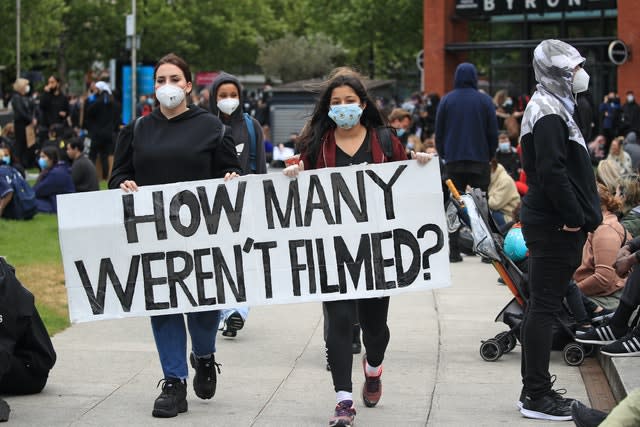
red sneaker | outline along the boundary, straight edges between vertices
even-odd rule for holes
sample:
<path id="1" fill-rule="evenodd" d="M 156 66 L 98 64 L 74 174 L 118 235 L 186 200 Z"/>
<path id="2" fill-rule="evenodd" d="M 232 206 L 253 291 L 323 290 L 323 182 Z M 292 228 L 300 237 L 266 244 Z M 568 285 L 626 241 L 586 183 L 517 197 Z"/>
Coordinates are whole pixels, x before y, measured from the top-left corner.
<path id="1" fill-rule="evenodd" d="M 362 360 L 363 369 L 365 377 L 365 382 L 363 385 L 362 396 L 365 406 L 370 407 L 374 407 L 379 401 L 382 395 L 382 382 L 381 384 L 382 366 L 380 369 L 380 375 L 376 376 L 368 376 L 366 371 L 366 367 L 367 359 L 365 353 Z"/>
<path id="2" fill-rule="evenodd" d="M 356 411 L 351 400 L 346 400 L 338 403 L 335 409 L 334 415 L 329 421 L 329 427 L 350 427 L 354 425 Z"/>

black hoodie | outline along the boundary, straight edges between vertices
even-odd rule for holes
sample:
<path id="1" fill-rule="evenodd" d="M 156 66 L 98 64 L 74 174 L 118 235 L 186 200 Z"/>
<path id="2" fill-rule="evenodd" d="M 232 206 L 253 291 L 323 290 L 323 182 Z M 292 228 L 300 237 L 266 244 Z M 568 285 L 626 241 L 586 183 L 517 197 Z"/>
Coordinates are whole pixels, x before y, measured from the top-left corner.
<path id="1" fill-rule="evenodd" d="M 262 129 L 259 122 L 255 118 L 250 117 L 256 137 L 256 149 L 254 162 L 255 168 L 251 167 L 250 150 L 250 139 L 246 123 L 243 114 L 242 85 L 236 77 L 225 72 L 221 72 L 214 81 L 210 89 L 210 111 L 222 120 L 224 124 L 231 127 L 233 138 L 237 147 L 243 174 L 249 174 L 253 173 L 262 174 L 266 173 L 266 159 L 264 146 Z M 218 88 L 225 83 L 232 83 L 237 87 L 240 98 L 240 103 L 230 116 L 222 113 L 217 106 L 217 96 Z"/>
<path id="2" fill-rule="evenodd" d="M 139 185 L 151 185 L 190 181 L 224 177 L 227 172 L 241 172 L 232 137 L 221 122 L 207 111 L 192 104 L 187 111 L 168 120 L 158 108 L 142 119 L 135 130 L 135 142 L 133 142 L 134 121 L 122 129 L 118 137 L 115 152 L 113 170 L 109 183 L 109 188 L 117 188 L 124 180 L 133 180 Z"/>

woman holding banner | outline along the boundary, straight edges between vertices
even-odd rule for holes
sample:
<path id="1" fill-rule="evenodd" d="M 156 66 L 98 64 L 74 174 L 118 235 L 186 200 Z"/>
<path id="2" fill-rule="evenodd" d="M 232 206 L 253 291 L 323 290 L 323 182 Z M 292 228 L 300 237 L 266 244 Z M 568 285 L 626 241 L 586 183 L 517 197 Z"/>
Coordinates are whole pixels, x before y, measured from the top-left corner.
<path id="1" fill-rule="evenodd" d="M 232 179 L 240 174 L 240 166 L 231 134 L 218 119 L 205 110 L 193 104 L 188 104 L 187 99 L 192 89 L 192 76 L 187 62 L 174 54 L 167 54 L 156 64 L 154 74 L 156 103 L 160 105 L 150 115 L 132 122 L 121 131 L 117 141 L 113 170 L 108 188 L 120 188 L 126 192 L 138 191 L 138 185 L 154 185 L 217 178 Z M 187 337 L 183 314 L 151 316 L 151 324 L 164 375 L 161 395 L 155 400 L 152 416 L 157 417 L 174 417 L 179 413 L 187 411 L 186 386 L 188 371 L 186 356 Z M 209 399 L 214 396 L 216 388 L 216 371 L 219 367 L 214 358 L 216 335 L 220 319 L 218 310 L 187 313 L 187 326 L 192 340 L 191 364 L 196 371 L 193 383 L 195 394 L 202 399 Z"/>
<path id="2" fill-rule="evenodd" d="M 405 151 L 398 138 L 385 127 L 385 119 L 367 92 L 360 76 L 353 69 L 339 68 L 334 70 L 321 94 L 310 121 L 305 125 L 299 140 L 300 162 L 284 168 L 284 174 L 293 178 L 306 168 L 311 169 L 346 166 L 362 163 L 378 163 L 407 160 Z M 384 355 L 390 336 L 387 320 L 389 297 L 324 302 L 329 324 L 326 344 L 337 403 L 334 414 L 329 421 L 329 426 L 352 426 L 356 412 L 353 404 L 351 374 L 352 368 L 352 336 L 357 311 L 363 335 L 363 341 L 366 351 L 362 361 L 365 378 L 362 395 L 366 407 L 375 407 L 382 395 L 381 377 Z M 429 162 L 432 154 L 411 152 L 411 157 L 423 163 Z"/>

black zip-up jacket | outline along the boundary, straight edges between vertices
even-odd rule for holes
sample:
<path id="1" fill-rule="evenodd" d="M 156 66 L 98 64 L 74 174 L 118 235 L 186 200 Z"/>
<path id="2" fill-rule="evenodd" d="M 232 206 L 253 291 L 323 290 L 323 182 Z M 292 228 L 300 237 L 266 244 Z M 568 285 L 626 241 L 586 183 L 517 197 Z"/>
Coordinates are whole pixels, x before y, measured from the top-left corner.
<path id="1" fill-rule="evenodd" d="M 588 153 L 583 146 L 570 140 L 567 124 L 559 115 L 549 114 L 539 119 L 534 126 L 533 132 L 523 136 L 521 141 L 523 166 L 527 176 L 528 191 L 523 200 L 521 219 L 523 224 L 546 225 L 559 229 L 564 225 L 571 227 L 580 227 L 586 231 L 593 231 L 603 220 L 592 166 Z"/>
<path id="2" fill-rule="evenodd" d="M 117 188 L 124 180 L 134 180 L 138 186 L 191 181 L 224 177 L 227 172 L 235 172 L 240 174 L 241 170 L 231 132 L 223 126 L 220 120 L 205 110 L 192 104 L 186 112 L 168 120 L 157 108 L 151 115 L 141 118 L 135 130 L 135 142 L 133 134 L 135 120 L 120 131 L 116 145 L 112 175 L 109 181 L 109 188 Z"/>

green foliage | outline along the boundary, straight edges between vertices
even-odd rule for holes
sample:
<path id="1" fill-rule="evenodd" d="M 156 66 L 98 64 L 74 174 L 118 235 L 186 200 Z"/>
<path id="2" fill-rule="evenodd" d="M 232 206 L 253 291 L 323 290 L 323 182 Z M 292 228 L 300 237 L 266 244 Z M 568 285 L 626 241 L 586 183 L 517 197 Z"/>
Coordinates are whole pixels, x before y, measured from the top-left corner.
<path id="1" fill-rule="evenodd" d="M 260 44 L 260 51 L 257 62 L 262 68 L 267 76 L 281 78 L 283 82 L 287 82 L 314 77 L 321 77 L 337 65 L 346 52 L 340 46 L 336 46 L 329 38 L 324 35 L 320 34 L 312 38 L 308 38 L 303 36 L 297 37 L 292 34 L 287 34 L 282 38 L 269 43 L 262 40 Z"/>
<path id="2" fill-rule="evenodd" d="M 378 78 L 399 76 L 408 71 L 415 72 L 415 56 L 422 46 L 422 2 L 418 0 L 395 0 L 391 2 L 379 0 L 244 0 L 235 2 L 188 0 L 137 0 L 136 29 L 142 43 L 136 55 L 141 62 L 154 62 L 170 51 L 184 57 L 195 70 L 224 70 L 237 74 L 259 73 L 263 65 L 268 74 L 281 74 L 304 78 L 312 77 L 333 65 L 349 65 Z M 66 79 L 70 70 L 89 71 L 97 60 L 105 64 L 112 58 L 128 63 L 130 53 L 125 48 L 125 18 L 131 11 L 131 0 L 21 0 L 22 9 L 21 20 L 21 70 L 40 69 L 45 75 L 56 72 Z M 2 0 L 0 4 L 0 23 L 4 36 L 0 48 L 0 65 L 7 66 L 3 83 L 5 88 L 15 79 L 16 0 Z M 294 40 L 294 44 L 280 51 L 273 49 L 282 40 Z M 315 51 L 304 54 L 289 49 L 306 47 Z M 271 56 L 277 56 L 283 63 L 278 67 Z"/>

